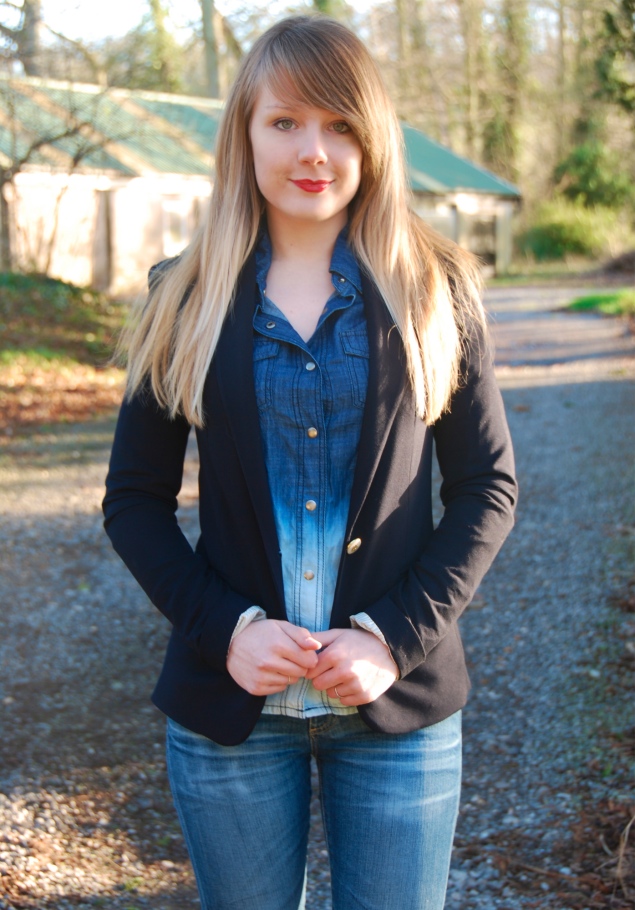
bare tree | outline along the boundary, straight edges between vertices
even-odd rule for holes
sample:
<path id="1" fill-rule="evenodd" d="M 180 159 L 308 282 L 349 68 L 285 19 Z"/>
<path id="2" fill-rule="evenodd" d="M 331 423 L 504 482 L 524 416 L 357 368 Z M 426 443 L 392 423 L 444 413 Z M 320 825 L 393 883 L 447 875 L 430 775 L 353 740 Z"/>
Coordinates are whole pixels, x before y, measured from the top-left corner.
<path id="1" fill-rule="evenodd" d="M 484 116 L 486 56 L 485 39 L 483 24 L 483 18 L 485 10 L 483 0 L 457 0 L 461 33 L 463 44 L 464 94 L 464 115 L 466 146 L 467 155 L 475 159 L 480 157 L 480 141 Z"/>
<path id="2" fill-rule="evenodd" d="M 11 79 L 3 79 L 0 85 L 0 128 L 8 137 L 9 152 L 2 156 L 3 160 L 0 166 L 0 266 L 6 270 L 13 267 L 12 220 L 9 201 L 15 197 L 15 181 L 17 176 L 35 164 L 42 164 L 38 159 L 43 153 L 55 162 L 55 170 L 71 176 L 86 158 L 109 144 L 127 138 L 122 134 L 106 135 L 95 128 L 98 109 L 105 95 L 101 93 L 93 96 L 92 110 L 82 115 L 74 103 L 70 91 L 68 106 L 55 105 L 56 118 L 44 118 L 40 124 L 27 125 L 21 107 L 23 93 Z M 56 224 L 53 224 L 52 236 L 48 240 L 48 260 L 55 240 Z M 65 189 L 63 188 L 55 206 L 57 212 Z"/>
<path id="3" fill-rule="evenodd" d="M 215 7 L 214 0 L 200 0 L 201 4 L 203 38 L 205 50 L 205 62 L 208 92 L 212 98 L 220 98 L 219 63 L 218 44 L 215 23 Z"/>
<path id="4" fill-rule="evenodd" d="M 182 89 L 181 81 L 176 71 L 175 62 L 179 49 L 166 26 L 167 13 L 162 0 L 149 0 L 151 20 L 153 28 L 151 45 L 152 53 L 152 65 L 157 72 L 159 79 L 164 90 L 170 92 L 178 91 Z"/>
<path id="5" fill-rule="evenodd" d="M 18 15 L 18 24 L 12 27 L 0 22 L 0 33 L 8 44 L 11 55 L 21 63 L 27 75 L 37 76 L 41 75 L 40 63 L 41 51 L 41 40 L 43 24 L 42 13 L 42 0 L 24 0 L 20 3 L 9 0 L 4 0 L 0 4 L 0 10 Z"/>

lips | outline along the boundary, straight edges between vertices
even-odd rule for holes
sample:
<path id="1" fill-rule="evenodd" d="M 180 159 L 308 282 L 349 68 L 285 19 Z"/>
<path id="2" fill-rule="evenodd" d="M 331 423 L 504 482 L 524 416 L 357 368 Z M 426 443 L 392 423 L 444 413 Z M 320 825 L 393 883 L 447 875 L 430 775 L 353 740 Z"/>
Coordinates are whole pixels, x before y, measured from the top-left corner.
<path id="1" fill-rule="evenodd" d="M 297 187 L 306 192 L 313 193 L 319 193 L 325 190 L 332 182 L 328 180 L 315 180 L 304 179 L 300 180 L 291 180 Z"/>

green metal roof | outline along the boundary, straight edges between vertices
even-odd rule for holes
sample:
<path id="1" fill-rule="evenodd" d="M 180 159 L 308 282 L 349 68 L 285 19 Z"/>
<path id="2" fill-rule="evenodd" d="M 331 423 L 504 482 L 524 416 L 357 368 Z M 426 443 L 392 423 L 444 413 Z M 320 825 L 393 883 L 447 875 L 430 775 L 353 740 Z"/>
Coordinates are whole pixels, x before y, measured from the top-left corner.
<path id="1" fill-rule="evenodd" d="M 181 99 L 176 100 L 154 99 L 145 95 L 134 97 L 134 101 L 154 115 L 160 117 L 173 124 L 188 135 L 209 153 L 213 148 L 215 141 L 221 112 L 220 108 L 216 110 L 201 106 L 195 98 L 189 99 L 188 103 Z"/>
<path id="2" fill-rule="evenodd" d="M 160 173 L 195 174 L 204 176 L 209 173 L 209 164 L 202 148 L 197 156 L 186 150 L 169 129 L 170 120 L 164 120 L 165 128 L 154 118 L 146 120 L 130 111 L 125 107 L 125 97 L 103 93 L 99 95 L 91 95 L 74 90 L 65 90 L 43 87 L 42 91 L 55 103 L 61 107 L 74 105 L 80 115 L 93 125 L 97 131 L 133 153 L 135 157 L 146 169 Z M 130 92 L 130 99 L 134 101 L 134 93 Z"/>
<path id="3" fill-rule="evenodd" d="M 40 105 L 31 96 L 20 91 L 19 85 L 14 84 L 10 95 L 0 90 L 0 109 L 4 120 L 0 124 L 0 150 L 10 159 L 23 157 L 28 151 L 33 142 L 42 136 L 61 135 L 68 127 L 68 119 L 63 116 Z M 71 161 L 81 149 L 83 166 L 95 168 L 100 170 L 119 169 L 127 173 L 133 173 L 114 158 L 84 135 L 76 134 L 59 139 L 49 145 L 44 145 L 33 153 L 29 160 L 33 164 L 55 168 L 60 166 L 60 158 L 53 153 L 52 148 L 66 155 Z"/>
<path id="4" fill-rule="evenodd" d="M 411 186 L 412 190 L 437 194 L 461 191 L 519 198 L 520 192 L 517 187 L 446 148 L 410 126 L 402 123 Z"/>
<path id="5" fill-rule="evenodd" d="M 9 158 L 23 155 L 36 136 L 60 133 L 68 122 L 68 114 L 91 125 L 91 151 L 81 159 L 80 168 L 114 171 L 130 177 L 138 173 L 174 174 L 207 176 L 212 167 L 212 151 L 222 110 L 220 102 L 207 99 L 136 90 L 102 89 L 93 85 L 70 84 L 35 78 L 8 79 L 0 77 L 0 151 Z M 437 143 L 410 126 L 402 124 L 412 191 L 442 195 L 459 191 L 518 198 L 521 194 L 516 187 Z M 67 137 L 52 144 L 71 158 L 79 148 L 88 146 L 86 135 Z M 60 168 L 59 160 L 44 146 L 29 160 L 34 164 Z M 3 91 L 1 82 L 11 89 Z"/>

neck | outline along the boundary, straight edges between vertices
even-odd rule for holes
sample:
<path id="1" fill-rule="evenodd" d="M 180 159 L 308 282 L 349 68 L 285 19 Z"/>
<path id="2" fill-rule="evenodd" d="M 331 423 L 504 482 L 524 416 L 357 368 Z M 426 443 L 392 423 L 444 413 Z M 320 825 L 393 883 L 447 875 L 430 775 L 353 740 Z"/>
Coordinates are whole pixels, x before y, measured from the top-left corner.
<path id="1" fill-rule="evenodd" d="M 279 261 L 301 261 L 305 263 L 330 261 L 338 235 L 346 223 L 346 212 L 342 218 L 334 218 L 324 222 L 304 222 L 295 220 L 291 222 L 268 213 L 267 224 L 272 247 L 273 259 Z"/>

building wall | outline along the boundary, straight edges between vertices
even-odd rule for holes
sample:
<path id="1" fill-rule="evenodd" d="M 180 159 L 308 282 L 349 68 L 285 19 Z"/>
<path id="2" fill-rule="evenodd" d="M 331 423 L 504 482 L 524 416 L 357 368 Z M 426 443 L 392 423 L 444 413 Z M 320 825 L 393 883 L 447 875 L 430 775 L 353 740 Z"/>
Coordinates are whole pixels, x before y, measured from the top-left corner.
<path id="1" fill-rule="evenodd" d="M 98 207 L 97 188 L 99 179 L 82 175 L 72 175 L 31 172 L 18 174 L 8 201 L 11 214 L 12 266 L 22 270 L 46 273 L 81 286 L 90 284 L 92 280 L 92 242 Z"/>
<path id="2" fill-rule="evenodd" d="M 158 175 L 128 179 L 81 173 L 71 175 L 32 171 L 19 174 L 8 198 L 12 222 L 13 267 L 29 271 L 40 271 L 81 286 L 92 286 L 119 296 L 134 296 L 145 291 L 148 267 L 164 258 L 178 254 L 189 241 L 209 200 L 211 186 L 206 178 Z M 480 257 L 487 272 L 505 273 L 510 265 L 512 248 L 511 219 L 516 203 L 491 196 L 452 192 L 443 197 L 420 193 L 415 195 L 415 210 L 432 227 Z"/>
<path id="3" fill-rule="evenodd" d="M 63 175 L 46 172 L 27 172 L 17 175 L 9 201 L 12 224 L 12 267 L 23 270 L 46 272 L 51 276 L 82 286 L 91 286 L 121 296 L 133 296 L 144 291 L 149 267 L 157 261 L 177 254 L 190 239 L 210 195 L 210 184 L 205 178 L 163 176 L 125 179 L 86 174 Z"/>
<path id="4" fill-rule="evenodd" d="M 414 208 L 418 215 L 428 224 L 443 235 L 451 239 L 480 258 L 486 273 L 504 274 L 511 264 L 512 246 L 512 215 L 517 203 L 493 196 L 464 193 L 450 193 L 443 197 L 416 192 Z"/>

